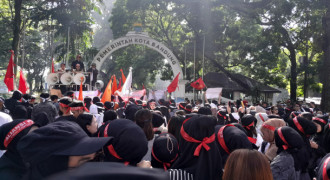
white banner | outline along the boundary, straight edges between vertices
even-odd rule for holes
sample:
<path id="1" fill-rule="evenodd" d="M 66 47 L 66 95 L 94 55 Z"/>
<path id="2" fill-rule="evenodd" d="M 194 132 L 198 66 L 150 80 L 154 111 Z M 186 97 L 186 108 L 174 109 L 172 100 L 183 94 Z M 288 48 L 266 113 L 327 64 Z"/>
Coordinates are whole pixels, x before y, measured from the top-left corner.
<path id="1" fill-rule="evenodd" d="M 208 88 L 205 93 L 207 99 L 218 99 L 221 92 L 222 92 L 222 88 Z"/>
<path id="2" fill-rule="evenodd" d="M 148 100 L 155 99 L 159 100 L 160 99 L 165 99 L 165 90 L 156 90 L 152 91 L 154 90 L 149 90 L 149 93 Z M 153 94 L 154 91 L 154 96 Z"/>

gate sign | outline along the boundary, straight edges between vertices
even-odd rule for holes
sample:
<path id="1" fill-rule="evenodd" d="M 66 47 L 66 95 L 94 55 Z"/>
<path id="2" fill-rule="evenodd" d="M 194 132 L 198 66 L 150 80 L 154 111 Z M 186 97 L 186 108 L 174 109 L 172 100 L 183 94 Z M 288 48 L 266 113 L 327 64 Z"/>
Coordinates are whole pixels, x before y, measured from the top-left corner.
<path id="1" fill-rule="evenodd" d="M 180 74 L 179 79 L 183 79 L 183 74 L 179 62 L 171 50 L 170 50 L 163 44 L 149 37 L 147 33 L 145 32 L 128 32 L 126 36 L 117 39 L 111 42 L 100 50 L 96 56 L 94 57 L 93 61 L 96 65 L 96 67 L 99 71 L 101 68 L 103 63 L 106 59 L 109 56 L 115 51 L 119 49 L 133 44 L 142 45 L 146 46 L 158 52 L 166 59 L 167 59 L 171 66 L 174 75 L 178 74 L 180 71 Z"/>

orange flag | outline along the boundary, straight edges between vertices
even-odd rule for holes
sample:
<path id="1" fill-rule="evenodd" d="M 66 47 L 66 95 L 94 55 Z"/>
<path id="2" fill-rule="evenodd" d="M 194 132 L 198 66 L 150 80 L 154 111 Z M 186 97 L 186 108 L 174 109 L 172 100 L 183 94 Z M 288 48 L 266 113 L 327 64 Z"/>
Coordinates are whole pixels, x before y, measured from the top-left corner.
<path id="1" fill-rule="evenodd" d="M 83 101 L 84 100 L 83 96 L 83 92 L 82 87 L 83 77 L 81 77 L 81 81 L 79 93 L 78 100 Z"/>
<path id="2" fill-rule="evenodd" d="M 175 78 L 167 88 L 167 91 L 170 93 L 174 92 L 178 86 L 180 71 Z"/>
<path id="3" fill-rule="evenodd" d="M 112 87 L 112 92 L 111 90 L 112 96 L 117 90 L 117 84 L 116 77 L 114 74 L 113 78 Z"/>
<path id="4" fill-rule="evenodd" d="M 113 76 L 112 76 L 104 92 L 102 97 L 101 102 L 104 103 L 107 101 L 111 101 L 111 96 L 112 84 L 112 80 Z"/>
<path id="5" fill-rule="evenodd" d="M 122 69 L 120 69 L 122 75 L 122 79 L 123 83 L 124 84 L 126 80 L 126 78 L 124 74 Z"/>

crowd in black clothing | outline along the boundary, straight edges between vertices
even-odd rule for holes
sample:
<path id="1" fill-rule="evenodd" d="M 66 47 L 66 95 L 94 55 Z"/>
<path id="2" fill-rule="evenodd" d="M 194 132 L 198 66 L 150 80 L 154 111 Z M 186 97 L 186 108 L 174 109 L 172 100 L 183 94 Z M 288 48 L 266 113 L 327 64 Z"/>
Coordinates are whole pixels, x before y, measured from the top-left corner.
<path id="1" fill-rule="evenodd" d="M 188 101 L 177 103 L 173 100 L 166 100 L 162 99 L 145 101 L 132 99 L 126 102 L 119 97 L 119 102 L 114 101 L 102 103 L 99 97 L 85 97 L 84 102 L 75 99 L 73 91 L 60 98 L 55 95 L 40 93 L 39 104 L 35 102 L 35 97 L 15 91 L 10 99 L 0 98 L 0 149 L 5 151 L 0 160 L 0 179 L 81 179 L 164 179 L 179 180 L 194 179 L 199 180 L 210 179 L 214 180 L 249 179 L 265 180 L 274 179 L 329 179 L 330 173 L 329 157 L 330 147 L 330 132 L 329 115 L 320 111 L 312 102 L 308 107 L 300 102 L 283 104 L 279 103 L 275 106 L 268 107 L 266 103 L 251 105 L 246 101 L 240 101 L 223 104 L 216 101 L 207 101 L 204 105 L 200 101 L 192 102 Z"/>

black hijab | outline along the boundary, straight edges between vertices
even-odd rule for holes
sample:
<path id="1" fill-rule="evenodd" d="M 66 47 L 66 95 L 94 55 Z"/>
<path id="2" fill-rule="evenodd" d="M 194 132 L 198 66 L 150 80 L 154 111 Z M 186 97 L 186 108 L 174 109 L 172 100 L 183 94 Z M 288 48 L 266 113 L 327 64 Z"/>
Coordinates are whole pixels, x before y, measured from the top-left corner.
<path id="1" fill-rule="evenodd" d="M 105 154 L 105 161 L 112 162 L 123 162 L 127 165 L 136 165 L 144 156 L 148 150 L 148 142 L 144 133 L 142 129 L 135 123 L 130 120 L 124 119 L 118 119 L 111 121 L 109 121 L 103 125 L 99 129 L 98 136 L 101 137 L 110 137 L 110 136 L 114 138 L 110 145 L 109 143 L 102 148 Z"/>
<path id="2" fill-rule="evenodd" d="M 278 151 L 277 154 L 285 150 L 286 151 L 292 155 L 294 159 L 295 169 L 297 171 L 304 171 L 308 164 L 309 158 L 305 158 L 310 156 L 309 155 L 302 137 L 301 137 L 297 131 L 292 128 L 287 126 L 282 126 L 284 127 L 277 128 L 274 133 L 275 141 L 276 146 L 278 147 Z"/>
<path id="3" fill-rule="evenodd" d="M 216 138 L 217 144 L 221 154 L 222 160 L 222 166 L 224 167 L 225 164 L 227 159 L 231 152 L 232 152 L 237 149 L 253 149 L 252 143 L 249 140 L 247 136 L 242 130 L 238 128 L 233 125 L 229 125 L 223 126 L 219 125 L 215 127 Z"/>
<path id="4" fill-rule="evenodd" d="M 153 168 L 161 168 L 165 170 L 167 170 L 171 165 L 177 158 L 178 156 L 179 146 L 178 142 L 174 136 L 168 133 L 163 133 L 156 137 L 153 143 L 151 160 L 151 164 Z"/>
<path id="5" fill-rule="evenodd" d="M 195 180 L 199 180 L 210 179 L 214 180 L 221 179 L 222 173 L 221 155 L 215 141 L 215 135 L 214 130 L 216 123 L 216 119 L 211 116 L 196 115 L 189 118 L 184 121 L 182 126 L 180 132 L 182 139 L 179 146 L 180 148 L 180 156 L 172 166 L 172 169 L 183 169 L 189 173 L 193 174 Z"/>

